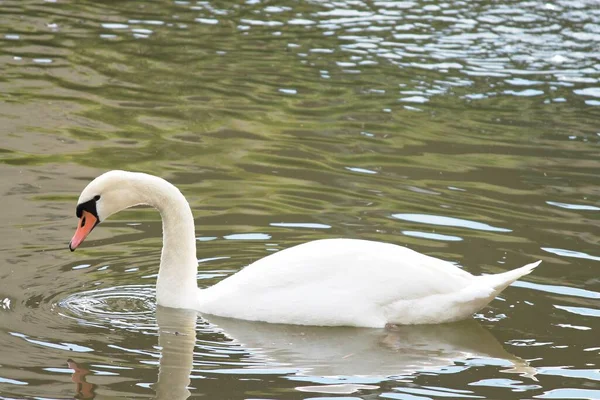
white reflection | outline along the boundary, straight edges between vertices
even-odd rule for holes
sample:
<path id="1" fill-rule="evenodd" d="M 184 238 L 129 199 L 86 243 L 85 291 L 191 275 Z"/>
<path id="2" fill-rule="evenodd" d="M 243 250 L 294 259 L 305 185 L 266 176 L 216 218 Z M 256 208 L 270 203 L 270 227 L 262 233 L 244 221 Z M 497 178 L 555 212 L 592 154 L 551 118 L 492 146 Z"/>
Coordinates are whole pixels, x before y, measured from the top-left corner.
<path id="1" fill-rule="evenodd" d="M 542 247 L 541 249 L 547 252 L 561 256 L 567 257 L 588 259 L 596 261 L 600 261 L 600 257 L 591 255 L 586 253 L 572 250 L 565 249 L 555 248 Z"/>
<path id="2" fill-rule="evenodd" d="M 527 362 L 507 352 L 491 334 L 474 320 L 451 324 L 408 326 L 400 326 L 385 330 L 379 329 L 336 327 L 318 327 L 272 324 L 253 322 L 209 316 L 204 318 L 223 329 L 225 334 L 234 339 L 245 348 L 256 349 L 256 354 L 284 366 L 299 370 L 301 375 L 326 376 L 366 376 L 383 378 L 394 375 L 405 375 L 427 370 L 433 370 L 454 365 L 455 361 L 490 358 L 507 360 L 512 367 L 511 371 L 530 376 L 535 375 L 535 369 L 529 366 Z"/>
<path id="3" fill-rule="evenodd" d="M 263 371 L 290 373 L 289 379 L 320 384 L 335 384 L 340 379 L 347 383 L 377 383 L 392 377 L 405 376 L 424 371 L 443 373 L 446 369 L 467 368 L 473 365 L 494 365 L 508 368 L 504 371 L 534 378 L 536 371 L 527 362 L 507 352 L 493 335 L 473 320 L 452 324 L 412 326 L 401 326 L 386 330 L 378 329 L 334 327 L 317 327 L 271 324 L 208 316 L 202 316 L 208 323 L 213 324 L 212 332 L 219 332 L 232 340 L 230 344 L 232 350 L 241 350 L 253 358 L 252 367 L 228 369 L 225 363 L 220 369 L 201 369 L 195 371 L 204 374 L 251 374 Z M 161 352 L 158 380 L 154 387 L 158 399 L 186 399 L 189 395 L 190 374 L 193 367 L 193 356 L 196 343 L 196 312 L 159 307 L 157 311 Z M 462 363 L 463 367 L 457 366 L 456 362 Z"/>
<path id="4" fill-rule="evenodd" d="M 600 207 L 593 206 L 589 205 L 573 204 L 565 203 L 550 201 L 546 201 L 547 204 L 562 208 L 574 210 L 587 210 L 600 211 Z M 555 101 L 559 99 L 554 99 Z"/>
<path id="5" fill-rule="evenodd" d="M 153 387 L 156 393 L 156 399 L 171 400 L 187 399 L 190 395 L 188 388 L 190 381 L 190 374 L 192 369 L 194 348 L 196 343 L 196 323 L 197 315 L 195 311 L 157 307 L 156 316 L 159 329 L 159 336 L 158 343 L 161 350 L 158 378 L 157 382 Z"/>
<path id="6" fill-rule="evenodd" d="M 392 214 L 391 216 L 396 219 L 412 222 L 434 225 L 458 227 L 482 231 L 499 232 L 513 232 L 509 229 L 492 226 L 488 224 L 470 220 L 444 216 L 429 214 L 415 214 L 405 213 L 403 214 Z"/>

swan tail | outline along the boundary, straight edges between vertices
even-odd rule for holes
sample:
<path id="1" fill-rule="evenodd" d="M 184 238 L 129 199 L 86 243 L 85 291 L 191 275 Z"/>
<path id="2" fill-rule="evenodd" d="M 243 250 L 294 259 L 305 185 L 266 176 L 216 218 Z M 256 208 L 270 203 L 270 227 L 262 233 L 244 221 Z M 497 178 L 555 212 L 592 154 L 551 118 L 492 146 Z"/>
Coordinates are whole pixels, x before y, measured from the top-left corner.
<path id="1" fill-rule="evenodd" d="M 541 262 L 541 260 L 536 262 L 528 264 L 522 267 L 499 274 L 480 276 L 476 278 L 475 283 L 471 285 L 465 290 L 461 292 L 461 296 L 457 303 L 463 307 L 456 307 L 464 312 L 461 315 L 466 317 L 480 310 L 495 298 L 501 292 L 507 287 L 523 276 L 528 274 L 534 270 Z"/>
<path id="2" fill-rule="evenodd" d="M 519 268 L 499 274 L 480 276 L 476 277 L 470 284 L 460 290 L 447 293 L 440 293 L 412 300 L 400 299 L 385 306 L 385 311 L 387 323 L 402 325 L 440 323 L 451 322 L 469 318 L 474 313 L 479 311 L 495 298 L 501 291 L 521 277 L 528 274 L 542 262 L 538 261 Z"/>
<path id="3" fill-rule="evenodd" d="M 537 262 L 531 263 L 519 268 L 502 273 L 498 274 L 482 276 L 480 279 L 484 280 L 488 286 L 493 289 L 493 296 L 496 296 L 498 294 L 511 284 L 520 278 L 532 272 L 542 261 L 538 260 Z"/>

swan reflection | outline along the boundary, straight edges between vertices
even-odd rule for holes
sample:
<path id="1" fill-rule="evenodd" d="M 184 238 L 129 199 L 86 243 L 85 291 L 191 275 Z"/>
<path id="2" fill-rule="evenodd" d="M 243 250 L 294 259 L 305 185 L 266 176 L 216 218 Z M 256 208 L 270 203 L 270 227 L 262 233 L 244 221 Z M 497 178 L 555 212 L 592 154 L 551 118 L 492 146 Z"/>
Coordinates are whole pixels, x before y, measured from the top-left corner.
<path id="1" fill-rule="evenodd" d="M 153 386 L 157 399 L 186 399 L 191 395 L 188 388 L 193 364 L 194 349 L 196 342 L 196 330 L 197 312 L 189 310 L 173 309 L 158 307 L 156 313 L 159 330 L 158 344 L 161 349 L 161 355 L 157 383 Z"/>
<path id="2" fill-rule="evenodd" d="M 190 375 L 192 371 L 204 374 L 217 373 L 252 373 L 254 368 L 294 372 L 290 379 L 324 384 L 323 377 L 364 377 L 374 378 L 368 382 L 377 382 L 392 376 L 408 375 L 423 371 L 430 371 L 455 366 L 455 362 L 467 362 L 474 359 L 495 359 L 491 364 L 498 365 L 498 360 L 508 368 L 505 372 L 512 372 L 531 377 L 535 376 L 535 369 L 529 366 L 527 362 L 507 352 L 493 335 L 473 320 L 452 324 L 416 326 L 401 326 L 390 329 L 340 328 L 269 324 L 208 316 L 202 316 L 202 320 L 212 333 L 219 332 L 231 341 L 222 343 L 237 352 L 244 352 L 251 361 L 244 369 L 229 369 L 221 364 L 221 369 L 207 368 L 207 364 L 201 363 L 194 369 L 194 351 L 196 344 L 197 312 L 158 307 L 157 320 L 159 327 L 159 344 L 162 353 L 157 383 L 153 386 L 158 399 L 186 399 L 189 395 Z"/>

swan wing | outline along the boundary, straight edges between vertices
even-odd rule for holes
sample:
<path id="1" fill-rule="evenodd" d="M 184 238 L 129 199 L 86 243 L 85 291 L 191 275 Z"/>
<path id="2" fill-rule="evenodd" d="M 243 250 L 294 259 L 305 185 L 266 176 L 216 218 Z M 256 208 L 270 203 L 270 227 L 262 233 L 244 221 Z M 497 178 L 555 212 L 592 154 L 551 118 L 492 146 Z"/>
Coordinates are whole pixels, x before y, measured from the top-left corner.
<path id="1" fill-rule="evenodd" d="M 389 306 L 400 301 L 415 301 L 437 295 L 448 295 L 462 290 L 473 282 L 473 276 L 448 262 L 424 255 L 404 247 L 385 243 L 352 239 L 326 239 L 305 243 L 270 255 L 251 264 L 236 274 L 201 292 L 201 311 L 216 315 L 269 322 L 321 325 L 385 326 L 390 312 Z"/>

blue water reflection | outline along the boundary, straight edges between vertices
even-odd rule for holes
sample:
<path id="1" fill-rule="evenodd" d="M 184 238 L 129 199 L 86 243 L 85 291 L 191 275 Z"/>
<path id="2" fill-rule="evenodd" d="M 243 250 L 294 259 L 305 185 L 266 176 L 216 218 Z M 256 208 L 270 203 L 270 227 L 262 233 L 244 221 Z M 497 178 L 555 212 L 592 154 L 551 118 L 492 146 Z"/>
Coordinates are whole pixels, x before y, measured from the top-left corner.
<path id="1" fill-rule="evenodd" d="M 415 214 L 406 213 L 402 214 L 392 214 L 393 218 L 405 221 L 432 225 L 445 226 L 458 227 L 476 230 L 494 232 L 512 232 L 512 230 L 504 228 L 497 227 L 487 224 L 475 221 L 445 216 L 428 214 Z"/>

